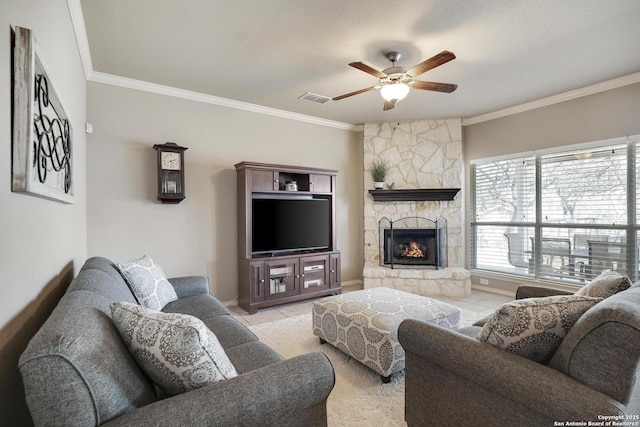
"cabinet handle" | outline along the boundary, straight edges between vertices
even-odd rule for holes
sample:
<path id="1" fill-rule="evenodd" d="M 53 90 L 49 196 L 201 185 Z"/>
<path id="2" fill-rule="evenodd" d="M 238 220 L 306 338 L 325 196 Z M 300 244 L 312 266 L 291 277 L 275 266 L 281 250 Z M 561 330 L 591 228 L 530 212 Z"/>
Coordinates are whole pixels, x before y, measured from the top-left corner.
<path id="1" fill-rule="evenodd" d="M 335 273 L 335 270 L 330 270 L 331 273 Z"/>
<path id="2" fill-rule="evenodd" d="M 303 273 L 302 275 L 299 276 L 302 277 L 304 278 L 305 277 Z"/>
<path id="3" fill-rule="evenodd" d="M 258 282 L 260 283 L 264 283 L 265 281 L 266 280 L 262 279 Z"/>

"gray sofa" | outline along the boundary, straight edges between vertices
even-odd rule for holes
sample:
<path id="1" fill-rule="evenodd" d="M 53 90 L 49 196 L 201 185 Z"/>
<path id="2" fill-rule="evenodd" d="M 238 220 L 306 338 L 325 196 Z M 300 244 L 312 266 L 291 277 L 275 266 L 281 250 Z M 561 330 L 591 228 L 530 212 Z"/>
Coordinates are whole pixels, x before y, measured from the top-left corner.
<path id="1" fill-rule="evenodd" d="M 234 319 L 226 307 L 210 295 L 208 278 L 199 276 L 169 279 L 180 299 L 168 304 L 162 311 L 189 314 L 198 317 L 214 332 L 237 371 L 237 377 L 164 399 L 157 388 L 138 367 L 130 355 L 111 320 L 110 302 L 115 301 L 137 302 L 111 260 L 97 257 L 87 261 L 49 318 L 30 342 L 19 362 L 30 412 L 36 425 L 69 426 L 144 426 L 182 426 L 276 425 L 281 426 L 326 425 L 326 400 L 334 385 L 334 371 L 328 359 L 321 353 L 312 353 L 286 360 L 259 340 L 243 325 Z"/>
<path id="2" fill-rule="evenodd" d="M 584 313 L 570 330 L 548 364 L 544 365 L 474 339 L 481 329 L 480 324 L 452 331 L 414 320 L 404 320 L 399 327 L 399 340 L 406 352 L 405 418 L 409 426 L 438 426 L 453 425 L 476 426 L 553 426 L 555 422 L 607 421 L 602 416 L 619 416 L 608 421 L 637 422 L 640 408 L 640 286 L 635 286 L 604 299 Z M 547 296 L 558 293 L 554 290 L 537 287 L 521 287 L 518 292 L 518 298 Z"/>

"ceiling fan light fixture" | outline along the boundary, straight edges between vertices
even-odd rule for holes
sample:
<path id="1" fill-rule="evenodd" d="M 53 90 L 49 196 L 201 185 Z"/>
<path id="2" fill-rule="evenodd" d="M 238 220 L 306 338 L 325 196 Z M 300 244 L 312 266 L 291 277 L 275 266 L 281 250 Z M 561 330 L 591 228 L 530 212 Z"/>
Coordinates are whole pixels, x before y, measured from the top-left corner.
<path id="1" fill-rule="evenodd" d="M 405 98 L 409 92 L 410 87 L 404 83 L 400 82 L 384 85 L 380 90 L 381 95 L 386 101 L 390 101 L 395 100 L 396 102 L 401 100 Z"/>
<path id="2" fill-rule="evenodd" d="M 361 62 L 353 62 L 348 64 L 350 66 L 378 78 L 378 85 L 362 89 L 332 98 L 335 101 L 347 98 L 356 95 L 374 90 L 380 89 L 381 95 L 385 100 L 383 111 L 387 111 L 393 109 L 396 103 L 406 97 L 410 89 L 415 89 L 451 93 L 457 89 L 457 85 L 453 84 L 414 80 L 416 76 L 420 75 L 430 70 L 446 63 L 456 58 L 452 52 L 446 51 L 442 52 L 426 60 L 407 70 L 402 67 L 396 67 L 395 63 L 400 57 L 399 52 L 390 52 L 385 55 L 392 63 L 392 67 L 386 69 L 382 71 L 373 68 Z"/>

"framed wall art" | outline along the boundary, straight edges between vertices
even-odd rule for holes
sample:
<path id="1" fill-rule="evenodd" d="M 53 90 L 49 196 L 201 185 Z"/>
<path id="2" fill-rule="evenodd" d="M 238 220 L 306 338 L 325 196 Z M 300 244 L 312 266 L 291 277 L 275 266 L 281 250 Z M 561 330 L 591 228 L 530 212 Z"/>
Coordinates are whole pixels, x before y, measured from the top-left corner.
<path id="1" fill-rule="evenodd" d="M 74 203 L 74 175 L 72 141 L 72 126 L 45 68 L 32 31 L 22 27 L 15 27 L 13 57 L 13 110 L 12 171 L 12 190 L 65 203 Z"/>

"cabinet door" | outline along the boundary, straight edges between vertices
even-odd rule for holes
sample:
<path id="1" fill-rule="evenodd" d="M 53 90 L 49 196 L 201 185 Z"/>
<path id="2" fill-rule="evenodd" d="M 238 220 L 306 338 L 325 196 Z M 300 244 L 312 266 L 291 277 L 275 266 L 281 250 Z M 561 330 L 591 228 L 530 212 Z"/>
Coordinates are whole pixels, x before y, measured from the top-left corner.
<path id="1" fill-rule="evenodd" d="M 266 299 L 276 299 L 289 296 L 297 295 L 300 293 L 299 286 L 299 282 L 300 276 L 298 258 L 293 259 L 279 260 L 271 260 L 265 261 L 266 270 L 265 274 Z"/>
<path id="2" fill-rule="evenodd" d="M 329 289 L 328 273 L 329 269 L 329 257 L 325 255 L 319 255 L 300 258 L 301 278 L 301 293 L 309 293 Z"/>
<path id="3" fill-rule="evenodd" d="M 264 265 L 264 261 L 253 261 L 255 262 L 250 262 L 249 267 L 250 270 L 249 275 L 250 297 L 250 302 L 257 302 L 265 300 L 265 286 Z"/>
<path id="4" fill-rule="evenodd" d="M 332 176 L 326 175 L 312 175 L 311 180 L 310 191 L 318 193 L 330 193 L 332 190 Z"/>
<path id="5" fill-rule="evenodd" d="M 340 270 L 341 272 L 340 253 L 330 254 L 329 269 L 329 284 L 331 288 L 340 287 L 341 285 L 341 277 Z"/>
<path id="6" fill-rule="evenodd" d="M 255 170 L 251 172 L 251 177 L 252 181 L 251 186 L 252 191 L 269 191 L 278 190 L 278 184 L 277 180 L 273 171 Z"/>

